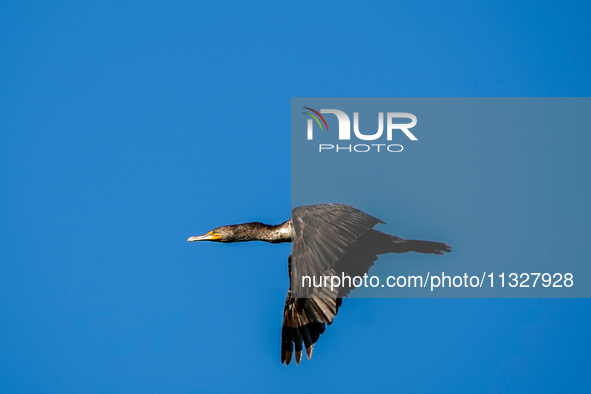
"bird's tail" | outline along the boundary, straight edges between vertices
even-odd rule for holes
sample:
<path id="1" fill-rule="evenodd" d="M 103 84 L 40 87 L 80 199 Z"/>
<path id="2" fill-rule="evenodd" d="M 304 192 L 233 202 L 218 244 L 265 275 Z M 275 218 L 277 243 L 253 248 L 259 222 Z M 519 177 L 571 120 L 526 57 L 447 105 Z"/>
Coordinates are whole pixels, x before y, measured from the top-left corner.
<path id="1" fill-rule="evenodd" d="M 401 240 L 397 242 L 397 249 L 396 247 L 398 253 L 413 252 L 428 254 L 437 254 L 441 255 L 451 252 L 451 246 L 445 243 L 441 242 L 437 242 L 417 240 Z"/>

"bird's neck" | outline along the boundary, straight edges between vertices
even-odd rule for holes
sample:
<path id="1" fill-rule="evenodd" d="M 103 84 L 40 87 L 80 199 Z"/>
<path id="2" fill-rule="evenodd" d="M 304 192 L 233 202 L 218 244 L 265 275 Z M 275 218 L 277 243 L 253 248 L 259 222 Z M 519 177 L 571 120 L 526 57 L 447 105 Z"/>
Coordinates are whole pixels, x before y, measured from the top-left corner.
<path id="1" fill-rule="evenodd" d="M 281 224 L 269 226 L 271 231 L 267 233 L 266 239 L 261 240 L 269 242 L 273 243 L 291 242 L 292 238 L 292 226 L 291 219 Z"/>

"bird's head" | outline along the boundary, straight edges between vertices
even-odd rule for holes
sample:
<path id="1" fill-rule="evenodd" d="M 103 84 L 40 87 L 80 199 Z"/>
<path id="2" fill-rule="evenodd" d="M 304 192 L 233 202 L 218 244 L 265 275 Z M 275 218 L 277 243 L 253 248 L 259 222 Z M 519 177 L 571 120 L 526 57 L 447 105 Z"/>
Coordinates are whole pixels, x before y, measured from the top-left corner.
<path id="1" fill-rule="evenodd" d="M 224 242 L 228 237 L 224 227 L 214 229 L 203 235 L 199 236 L 193 236 L 188 238 L 188 242 L 199 241 L 209 241 Z"/>

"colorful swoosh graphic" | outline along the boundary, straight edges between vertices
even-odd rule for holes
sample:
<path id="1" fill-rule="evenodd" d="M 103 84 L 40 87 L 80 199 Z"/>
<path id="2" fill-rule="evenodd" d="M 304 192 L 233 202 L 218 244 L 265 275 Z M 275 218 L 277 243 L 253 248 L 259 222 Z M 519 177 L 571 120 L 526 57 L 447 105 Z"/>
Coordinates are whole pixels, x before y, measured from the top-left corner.
<path id="1" fill-rule="evenodd" d="M 324 118 L 320 113 L 311 108 L 307 107 L 303 107 L 303 108 L 311 111 L 315 114 L 319 116 L 322 120 L 328 132 L 328 127 Z M 303 112 L 303 113 L 308 115 L 315 119 L 321 128 L 321 130 L 323 129 L 322 125 L 317 117 L 312 114 L 307 112 Z"/>

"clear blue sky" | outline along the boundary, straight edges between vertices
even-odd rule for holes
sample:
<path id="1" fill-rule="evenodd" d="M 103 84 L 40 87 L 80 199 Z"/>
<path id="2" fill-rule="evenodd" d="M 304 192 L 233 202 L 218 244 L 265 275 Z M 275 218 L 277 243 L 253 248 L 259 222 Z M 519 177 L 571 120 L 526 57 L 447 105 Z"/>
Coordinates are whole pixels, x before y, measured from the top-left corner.
<path id="1" fill-rule="evenodd" d="M 255 3 L 100 1 L 74 2 L 18 2 L 0 4 L 0 305 L 0 392 L 110 393 L 275 390 L 324 391 L 389 390 L 423 392 L 583 392 L 590 386 L 591 304 L 590 300 L 481 300 L 349 299 L 316 347 L 312 361 L 286 368 L 279 363 L 281 314 L 288 285 L 286 263 L 290 245 L 246 244 L 187 244 L 186 239 L 223 224 L 257 221 L 277 223 L 288 219 L 290 211 L 290 97 L 299 96 L 590 96 L 590 6 L 581 2 L 414 2 L 259 2 Z"/>

